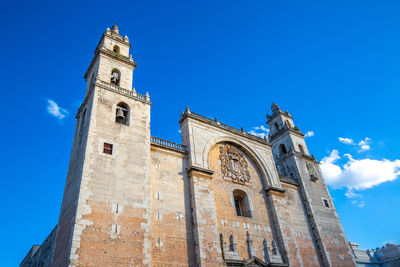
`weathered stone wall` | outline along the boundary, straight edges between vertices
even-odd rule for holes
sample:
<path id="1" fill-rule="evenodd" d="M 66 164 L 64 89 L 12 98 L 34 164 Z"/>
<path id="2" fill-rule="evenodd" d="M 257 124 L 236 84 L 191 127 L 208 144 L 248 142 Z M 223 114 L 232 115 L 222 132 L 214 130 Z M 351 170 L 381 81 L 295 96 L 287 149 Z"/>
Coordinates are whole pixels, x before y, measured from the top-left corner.
<path id="1" fill-rule="evenodd" d="M 54 258 L 52 266 L 67 266 L 69 262 L 69 258 L 70 254 L 72 237 L 75 225 L 76 212 L 80 191 L 82 175 L 86 154 L 86 147 L 91 119 L 90 121 L 92 110 L 94 93 L 92 89 L 88 94 L 77 115 L 78 120 L 76 124 L 73 144 L 70 159 L 63 197 L 59 218 L 56 239 L 56 244 L 54 254 Z"/>
<path id="2" fill-rule="evenodd" d="M 274 197 L 274 203 L 285 243 L 287 256 L 291 266 L 320 266 L 320 264 L 311 232 L 307 221 L 308 219 L 305 213 L 298 186 L 288 183 L 282 183 L 285 191 L 280 197 Z"/>
<path id="3" fill-rule="evenodd" d="M 187 162 L 183 153 L 152 145 L 151 150 L 151 227 L 151 258 L 152 266 L 194 266 L 193 249 L 193 240 L 190 205 L 189 182 L 186 172 Z"/>
<path id="4" fill-rule="evenodd" d="M 264 250 L 263 241 L 265 240 L 270 244 L 273 239 L 270 222 L 267 211 L 266 196 L 264 189 L 266 186 L 258 168 L 251 158 L 242 151 L 240 151 L 248 163 L 248 169 L 251 177 L 249 183 L 245 184 L 235 183 L 225 178 L 221 170 L 220 150 L 221 146 L 233 146 L 232 144 L 220 143 L 213 147 L 210 153 L 210 169 L 214 171 L 212 178 L 210 187 L 214 194 L 216 211 L 218 226 L 218 233 L 222 233 L 224 237 L 224 241 L 229 245 L 229 237 L 232 235 L 236 241 L 239 257 L 247 259 L 250 258 L 247 237 L 247 232 L 249 233 L 255 254 L 254 256 L 264 260 Z M 251 211 L 251 217 L 238 216 L 236 212 L 233 193 L 235 189 L 243 190 L 247 194 Z"/>
<path id="5" fill-rule="evenodd" d="M 103 265 L 108 266 L 132 264 L 136 266 L 150 264 L 150 171 L 150 105 L 134 99 L 100 88 L 96 87 L 94 91 L 94 107 L 90 119 L 90 127 L 81 184 L 71 250 L 70 261 L 71 266 Z M 130 107 L 130 119 L 129 126 L 115 123 L 116 105 L 122 101 Z M 104 141 L 113 145 L 113 155 L 103 154 L 103 147 Z"/>
<path id="6" fill-rule="evenodd" d="M 353 257 L 346 237 L 337 213 L 318 164 L 314 162 L 313 165 L 317 173 L 319 180 L 314 180 L 310 178 L 310 174 L 307 166 L 307 162 L 312 162 L 302 158 L 304 157 L 295 156 L 298 171 L 301 177 L 300 181 L 303 191 L 304 198 L 308 204 L 315 221 L 316 225 L 315 227 L 319 234 L 320 239 L 319 244 L 322 244 L 322 248 L 325 252 L 328 261 L 331 266 L 355 266 Z M 328 200 L 329 208 L 325 207 L 324 199 Z"/>

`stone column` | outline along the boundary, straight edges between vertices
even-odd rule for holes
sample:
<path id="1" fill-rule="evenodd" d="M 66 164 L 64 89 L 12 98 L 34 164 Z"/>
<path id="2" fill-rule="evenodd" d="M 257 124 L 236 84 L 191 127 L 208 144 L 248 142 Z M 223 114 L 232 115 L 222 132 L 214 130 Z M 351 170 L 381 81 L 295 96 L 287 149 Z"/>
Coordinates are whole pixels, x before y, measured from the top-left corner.
<path id="1" fill-rule="evenodd" d="M 219 242 L 218 227 L 216 211 L 213 192 L 210 185 L 211 185 L 213 171 L 192 166 L 188 170 L 188 174 L 190 179 L 191 203 L 193 223 L 193 230 L 195 246 L 196 266 L 223 266 L 223 262 L 221 250 Z"/>

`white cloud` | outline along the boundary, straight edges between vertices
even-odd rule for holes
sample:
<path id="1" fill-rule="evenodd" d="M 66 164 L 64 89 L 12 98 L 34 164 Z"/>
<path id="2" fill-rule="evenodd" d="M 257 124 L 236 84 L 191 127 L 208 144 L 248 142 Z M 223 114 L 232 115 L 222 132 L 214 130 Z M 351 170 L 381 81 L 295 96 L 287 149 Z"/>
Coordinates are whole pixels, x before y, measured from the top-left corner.
<path id="1" fill-rule="evenodd" d="M 308 131 L 305 135 L 305 137 L 310 137 L 314 136 L 314 131 Z"/>
<path id="2" fill-rule="evenodd" d="M 181 129 L 180 130 L 179 128 L 178 133 L 181 133 Z"/>
<path id="3" fill-rule="evenodd" d="M 369 145 L 371 141 L 371 139 L 367 137 L 363 140 L 361 140 L 358 144 L 359 147 L 360 145 L 360 149 L 359 152 L 366 151 L 370 150 L 370 145 Z"/>
<path id="4" fill-rule="evenodd" d="M 354 143 L 353 139 L 349 138 L 345 138 L 339 137 L 338 140 L 342 143 L 350 145 L 354 145 Z"/>
<path id="5" fill-rule="evenodd" d="M 350 190 L 348 190 L 345 194 L 346 197 L 351 198 L 361 198 L 361 195 L 357 194 Z"/>
<path id="6" fill-rule="evenodd" d="M 349 154 L 343 155 L 347 158 L 347 162 L 341 166 L 336 162 L 340 158 L 338 150 L 333 150 L 329 156 L 322 159 L 321 162 L 321 169 L 328 184 L 335 188 L 340 188 L 344 187 L 353 190 L 361 190 L 375 186 L 385 182 L 392 181 L 400 176 L 400 160 L 391 161 L 386 159 L 380 160 L 366 159 L 356 160 Z"/>
<path id="7" fill-rule="evenodd" d="M 358 152 L 361 152 L 370 150 L 371 146 L 370 148 L 371 139 L 369 137 L 365 137 L 364 140 L 359 141 L 358 143 L 354 142 L 354 140 L 350 138 L 345 138 L 339 137 L 338 140 L 342 143 L 349 145 L 359 146 L 359 148 Z"/>
<path id="8" fill-rule="evenodd" d="M 261 125 L 262 126 L 257 126 L 252 128 L 249 132 L 251 134 L 257 136 L 261 138 L 267 137 L 270 131 L 265 126 Z"/>
<path id="9" fill-rule="evenodd" d="M 65 109 L 60 107 L 55 101 L 51 99 L 47 99 L 47 109 L 48 113 L 56 118 L 60 121 L 61 121 L 66 117 L 69 115 L 69 114 L 68 110 Z"/>

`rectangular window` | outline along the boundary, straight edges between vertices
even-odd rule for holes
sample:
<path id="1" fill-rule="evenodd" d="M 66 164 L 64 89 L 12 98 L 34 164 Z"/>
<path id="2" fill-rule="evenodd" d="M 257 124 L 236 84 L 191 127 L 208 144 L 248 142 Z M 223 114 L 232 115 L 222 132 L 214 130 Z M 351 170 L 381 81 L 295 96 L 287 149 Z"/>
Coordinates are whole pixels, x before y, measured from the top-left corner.
<path id="1" fill-rule="evenodd" d="M 329 203 L 327 199 L 323 199 L 324 205 L 326 208 L 330 208 L 330 207 Z"/>
<path id="2" fill-rule="evenodd" d="M 103 153 L 107 154 L 112 155 L 113 147 L 113 145 L 108 143 L 104 143 L 103 152 Z"/>

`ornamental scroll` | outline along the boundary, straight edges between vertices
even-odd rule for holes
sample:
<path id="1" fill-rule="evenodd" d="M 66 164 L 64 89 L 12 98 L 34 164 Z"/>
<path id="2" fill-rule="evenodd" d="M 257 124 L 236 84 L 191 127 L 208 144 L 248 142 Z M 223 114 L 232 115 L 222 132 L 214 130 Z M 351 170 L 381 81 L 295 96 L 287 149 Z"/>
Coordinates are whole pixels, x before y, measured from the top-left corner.
<path id="1" fill-rule="evenodd" d="M 248 164 L 246 159 L 244 155 L 236 148 L 232 146 L 226 145 L 222 145 L 220 148 L 220 154 L 219 158 L 221 161 L 221 168 L 222 174 L 224 179 L 230 180 L 235 183 L 245 184 L 249 182 L 251 178 L 250 173 L 248 170 Z"/>

